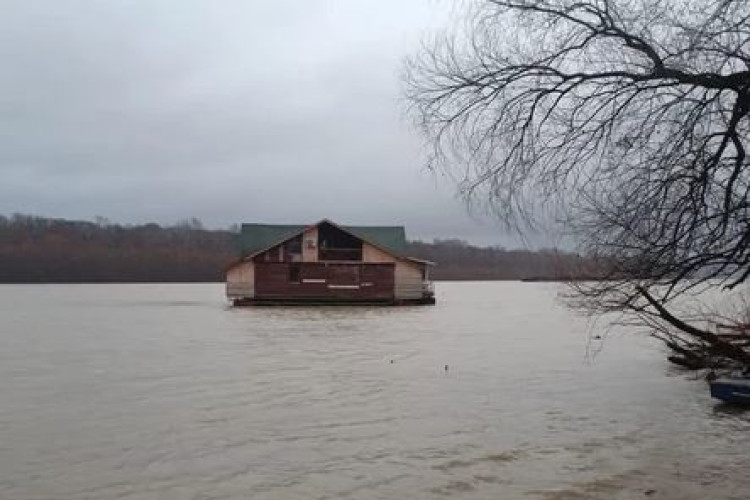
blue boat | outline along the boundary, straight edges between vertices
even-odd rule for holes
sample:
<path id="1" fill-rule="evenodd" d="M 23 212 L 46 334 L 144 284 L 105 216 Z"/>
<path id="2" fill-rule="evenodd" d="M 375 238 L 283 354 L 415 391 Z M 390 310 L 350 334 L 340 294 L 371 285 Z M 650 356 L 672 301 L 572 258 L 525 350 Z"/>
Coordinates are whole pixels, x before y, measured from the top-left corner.
<path id="1" fill-rule="evenodd" d="M 711 397 L 730 403 L 750 405 L 750 379 L 746 378 L 720 378 L 709 382 Z"/>

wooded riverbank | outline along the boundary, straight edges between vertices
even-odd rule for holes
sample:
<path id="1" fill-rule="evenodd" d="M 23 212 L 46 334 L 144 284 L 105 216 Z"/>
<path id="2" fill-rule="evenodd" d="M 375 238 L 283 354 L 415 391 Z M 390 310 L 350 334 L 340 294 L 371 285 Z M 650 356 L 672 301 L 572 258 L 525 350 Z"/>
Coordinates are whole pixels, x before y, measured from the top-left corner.
<path id="1" fill-rule="evenodd" d="M 225 266 L 239 256 L 235 243 L 236 233 L 230 230 L 207 230 L 195 219 L 167 227 L 156 224 L 130 225 L 113 224 L 107 221 L 78 221 L 21 215 L 0 217 L 0 283 L 87 283 L 110 282 L 223 282 Z M 432 274 L 436 280 L 515 280 L 528 278 L 554 280 L 571 275 L 571 271 L 585 267 L 585 260 L 573 254 L 553 249 L 535 251 L 494 247 L 478 247 L 456 239 L 437 239 L 432 242 L 410 241 L 407 254 L 439 263 Z"/>

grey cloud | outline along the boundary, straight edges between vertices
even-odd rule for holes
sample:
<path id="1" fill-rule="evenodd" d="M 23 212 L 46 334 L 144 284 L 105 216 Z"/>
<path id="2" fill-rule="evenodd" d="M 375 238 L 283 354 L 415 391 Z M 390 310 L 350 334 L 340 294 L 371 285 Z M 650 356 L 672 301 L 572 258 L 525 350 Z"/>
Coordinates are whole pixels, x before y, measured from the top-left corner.
<path id="1" fill-rule="evenodd" d="M 282 2 L 143 0 L 80 1 L 32 0 L 0 3 L 4 15 L 0 20 L 0 147 L 0 210 L 87 219 L 99 214 L 121 222 L 169 222 L 193 215 L 216 227 L 246 220 L 293 222 L 329 217 L 349 223 L 404 223 L 414 238 L 463 237 L 482 244 L 515 242 L 490 221 L 470 218 L 448 182 L 424 171 L 420 155 L 421 141 L 404 121 L 399 99 L 399 74 L 402 58 L 415 49 L 425 29 L 445 22 L 446 6 L 433 0 L 403 2 L 366 0 L 315 2 L 300 0 Z"/>

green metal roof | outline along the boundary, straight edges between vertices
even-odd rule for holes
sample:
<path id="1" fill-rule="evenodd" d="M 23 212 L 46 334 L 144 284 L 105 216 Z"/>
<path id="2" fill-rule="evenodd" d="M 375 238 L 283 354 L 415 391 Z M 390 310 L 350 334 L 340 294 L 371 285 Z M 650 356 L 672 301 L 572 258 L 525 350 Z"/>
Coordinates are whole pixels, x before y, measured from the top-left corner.
<path id="1" fill-rule="evenodd" d="M 238 242 L 239 250 L 243 256 L 253 255 L 291 238 L 303 232 L 309 225 L 274 225 L 249 223 L 242 224 Z M 400 226 L 338 226 L 361 239 L 399 256 L 406 250 L 406 240 L 404 227 Z M 328 221 L 320 221 L 317 225 Z"/>
<path id="2" fill-rule="evenodd" d="M 302 225 L 273 225 L 248 223 L 250 224 L 242 224 L 238 242 L 239 250 L 243 256 L 253 255 L 295 236 L 303 231 L 308 226 Z"/>
<path id="3" fill-rule="evenodd" d="M 402 255 L 406 250 L 406 237 L 404 227 L 400 226 L 340 226 L 341 228 L 366 241 L 397 255 Z"/>

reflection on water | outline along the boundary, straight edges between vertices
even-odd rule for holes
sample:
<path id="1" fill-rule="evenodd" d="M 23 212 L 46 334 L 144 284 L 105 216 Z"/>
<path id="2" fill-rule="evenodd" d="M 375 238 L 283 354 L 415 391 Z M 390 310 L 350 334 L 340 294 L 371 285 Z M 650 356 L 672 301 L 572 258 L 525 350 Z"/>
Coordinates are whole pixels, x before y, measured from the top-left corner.
<path id="1" fill-rule="evenodd" d="M 612 331 L 592 361 L 588 326 L 555 303 L 556 284 L 438 283 L 438 306 L 406 308 L 273 308 L 229 309 L 222 300 L 221 285 L 114 285 L 0 286 L 0 499 L 290 499 L 333 498 L 372 499 L 414 498 L 663 499 L 746 499 L 750 486 L 747 470 L 750 414 L 710 402 L 704 383 L 669 374 L 658 347 L 647 338 Z"/>

